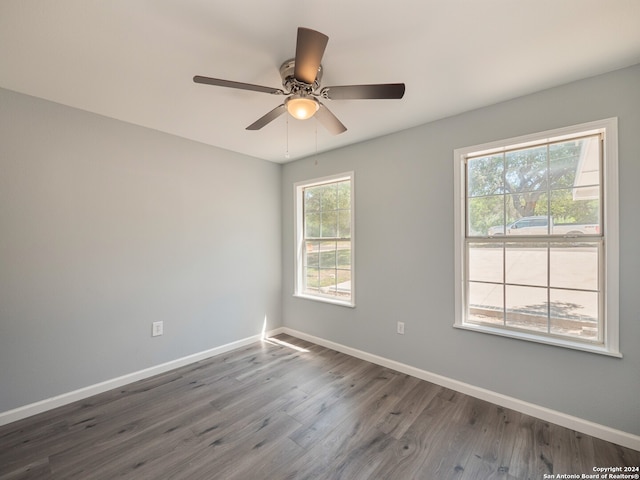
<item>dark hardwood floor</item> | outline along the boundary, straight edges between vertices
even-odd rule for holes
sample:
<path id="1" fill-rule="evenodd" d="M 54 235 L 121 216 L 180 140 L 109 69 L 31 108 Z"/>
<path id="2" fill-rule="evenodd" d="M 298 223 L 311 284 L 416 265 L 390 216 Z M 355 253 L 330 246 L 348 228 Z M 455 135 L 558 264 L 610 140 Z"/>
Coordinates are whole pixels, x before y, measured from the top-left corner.
<path id="1" fill-rule="evenodd" d="M 200 480 L 309 479 L 318 480 L 355 479 L 428 480 L 455 479 L 543 479 L 545 474 L 593 474 L 593 467 L 640 466 L 640 453 L 509 410 L 359 359 L 282 334 L 272 341 L 262 342 L 83 400 L 0 428 L 0 480 L 35 479 L 177 479 Z"/>

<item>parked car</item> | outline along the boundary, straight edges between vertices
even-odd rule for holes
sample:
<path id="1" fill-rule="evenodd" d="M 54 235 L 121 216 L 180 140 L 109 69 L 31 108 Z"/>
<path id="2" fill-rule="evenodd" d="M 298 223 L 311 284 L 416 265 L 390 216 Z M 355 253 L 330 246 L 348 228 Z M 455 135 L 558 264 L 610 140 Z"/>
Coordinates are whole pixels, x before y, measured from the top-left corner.
<path id="1" fill-rule="evenodd" d="M 517 220 L 506 226 L 506 235 L 546 235 L 550 233 L 554 235 L 573 235 L 578 236 L 580 235 L 599 234 L 599 224 L 555 224 L 552 217 L 542 216 L 529 216 Z M 488 228 L 488 235 L 491 236 L 505 235 L 505 226 L 499 225 Z M 548 225 L 549 219 L 551 222 L 551 228 L 549 232 Z"/>
<path id="2" fill-rule="evenodd" d="M 504 235 L 505 230 L 505 226 L 503 225 L 495 225 L 497 226 L 492 226 L 488 228 L 488 236 L 493 236 Z"/>

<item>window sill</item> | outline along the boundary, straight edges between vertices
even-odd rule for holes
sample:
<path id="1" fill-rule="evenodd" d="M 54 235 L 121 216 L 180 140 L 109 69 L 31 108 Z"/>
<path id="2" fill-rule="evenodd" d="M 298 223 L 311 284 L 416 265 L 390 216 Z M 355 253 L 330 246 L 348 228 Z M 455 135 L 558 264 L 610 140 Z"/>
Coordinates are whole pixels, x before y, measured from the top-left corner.
<path id="1" fill-rule="evenodd" d="M 351 308 L 355 308 L 355 304 L 350 301 L 346 301 L 333 298 L 329 297 L 325 297 L 309 295 L 295 293 L 293 296 L 296 298 L 298 298 L 316 301 L 323 303 L 327 303 L 335 305 L 340 306 Z"/>
<path id="2" fill-rule="evenodd" d="M 560 338 L 550 337 L 524 332 L 512 330 L 507 330 L 483 325 L 467 324 L 454 324 L 454 328 L 473 331 L 481 333 L 490 334 L 554 346 L 562 347 L 577 350 L 620 358 L 622 358 L 622 353 L 609 349 L 605 345 L 585 343 Z"/>

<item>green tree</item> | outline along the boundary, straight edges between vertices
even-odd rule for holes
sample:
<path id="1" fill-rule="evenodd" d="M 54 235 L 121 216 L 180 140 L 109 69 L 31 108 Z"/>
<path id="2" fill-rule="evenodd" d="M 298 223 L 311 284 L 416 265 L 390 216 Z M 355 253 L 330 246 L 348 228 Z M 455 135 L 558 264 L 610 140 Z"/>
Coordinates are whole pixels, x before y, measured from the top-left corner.
<path id="1" fill-rule="evenodd" d="M 525 148 L 469 159 L 467 167 L 467 184 L 469 227 L 472 232 L 485 234 L 490 226 L 502 225 L 526 216 L 551 214 L 548 208 L 550 202 L 554 213 L 570 222 L 593 221 L 593 213 L 598 207 L 598 201 L 579 202 L 572 199 L 571 192 L 575 182 L 584 140 L 574 140 L 535 147 Z"/>

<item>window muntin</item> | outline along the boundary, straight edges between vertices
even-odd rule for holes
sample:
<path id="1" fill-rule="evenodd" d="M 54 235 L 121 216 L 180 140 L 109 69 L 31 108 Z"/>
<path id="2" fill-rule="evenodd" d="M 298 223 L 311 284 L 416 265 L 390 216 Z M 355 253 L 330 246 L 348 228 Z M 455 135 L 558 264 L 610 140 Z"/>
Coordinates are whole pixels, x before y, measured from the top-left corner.
<path id="1" fill-rule="evenodd" d="M 459 256 L 456 287 L 457 311 L 455 326 L 618 356 L 616 287 L 617 255 L 617 171 L 615 119 L 480 146 L 456 150 L 457 204 L 457 248 Z"/>
<path id="2" fill-rule="evenodd" d="M 353 238 L 352 234 L 353 216 L 353 173 L 296 184 L 297 224 L 297 255 L 295 295 L 345 305 L 353 306 Z"/>

